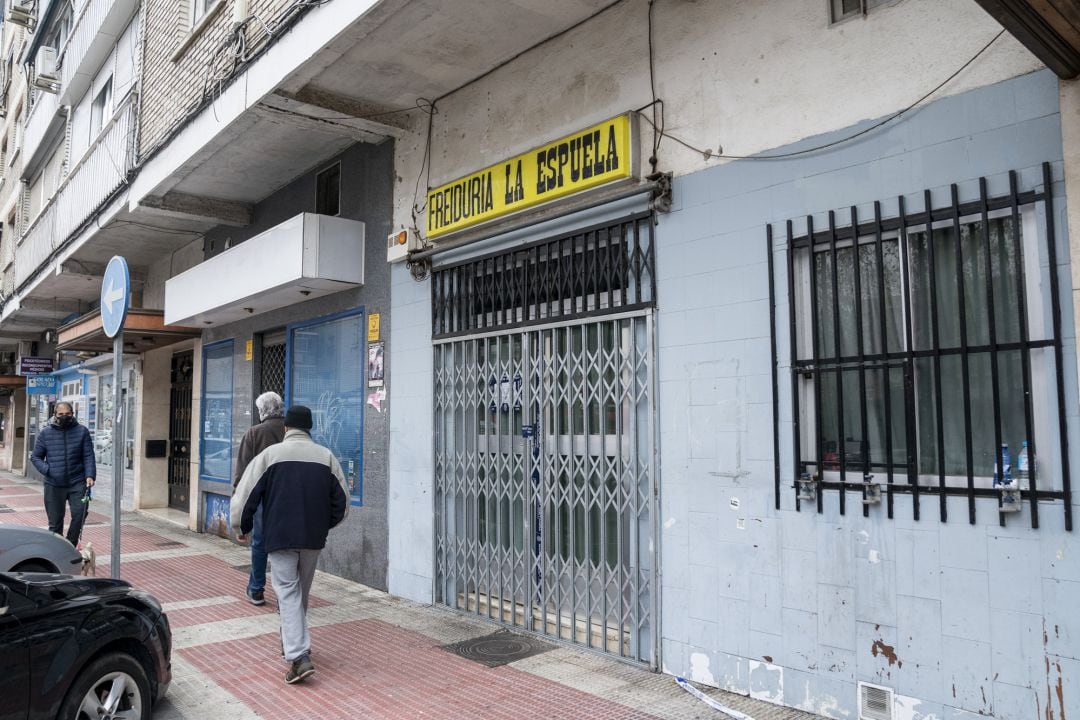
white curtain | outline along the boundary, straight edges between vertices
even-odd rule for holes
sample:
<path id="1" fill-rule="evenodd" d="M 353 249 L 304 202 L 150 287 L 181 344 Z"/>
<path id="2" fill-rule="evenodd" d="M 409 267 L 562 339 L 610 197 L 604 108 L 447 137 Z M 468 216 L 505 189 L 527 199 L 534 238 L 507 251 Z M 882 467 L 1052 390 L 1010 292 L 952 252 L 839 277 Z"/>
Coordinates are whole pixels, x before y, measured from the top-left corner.
<path id="1" fill-rule="evenodd" d="M 906 349 L 903 294 L 904 270 L 898 239 L 883 240 L 880 263 L 885 284 L 882 293 L 876 243 L 863 241 L 858 248 L 859 298 L 855 291 L 855 249 L 847 247 L 836 250 L 838 308 L 834 304 L 832 253 L 827 250 L 815 251 L 818 351 L 822 364 L 836 367 L 837 336 L 834 312 L 839 314 L 839 351 L 843 358 L 858 356 L 859 308 L 864 356 Z M 959 235 L 961 277 L 958 281 L 957 234 L 953 225 L 932 230 L 932 249 L 926 232 L 909 233 L 909 286 L 913 350 L 926 351 L 934 349 L 933 298 L 937 309 L 937 346 L 943 350 L 961 348 L 960 281 L 963 285 L 963 314 L 968 347 L 990 345 L 990 315 L 987 297 L 987 245 L 981 221 L 961 224 Z M 840 422 L 837 372 L 821 373 L 821 429 L 825 469 L 837 469 L 842 451 L 849 472 L 885 472 L 890 434 L 894 473 L 904 474 L 907 455 L 905 408 L 904 361 L 868 360 L 864 367 L 866 425 L 863 429 L 859 365 L 854 362 L 842 363 L 843 428 Z M 1011 217 L 991 220 L 988 229 L 996 340 L 1001 344 L 1020 341 L 1018 291 L 1023 281 L 1016 260 L 1017 240 Z M 975 475 L 992 476 L 996 453 L 990 352 L 984 350 L 967 355 L 973 467 Z M 966 429 L 963 395 L 963 361 L 958 353 L 940 357 L 940 382 L 945 474 L 963 476 L 967 474 Z M 937 389 L 933 357 L 914 360 L 914 390 L 919 474 L 936 475 L 940 472 L 937 421 Z M 1015 458 L 1025 437 L 1021 352 L 998 352 L 998 393 L 1003 439 Z M 892 427 L 886 433 L 886 415 Z"/>

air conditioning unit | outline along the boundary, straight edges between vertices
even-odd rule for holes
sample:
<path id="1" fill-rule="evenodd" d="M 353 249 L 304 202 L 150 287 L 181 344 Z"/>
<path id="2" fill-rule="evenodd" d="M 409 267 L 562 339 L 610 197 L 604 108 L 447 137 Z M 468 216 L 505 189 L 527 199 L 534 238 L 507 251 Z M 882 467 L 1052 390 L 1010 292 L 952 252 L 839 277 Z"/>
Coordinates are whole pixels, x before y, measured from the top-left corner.
<path id="1" fill-rule="evenodd" d="M 59 88 L 60 76 L 56 50 L 51 47 L 43 46 L 38 49 L 35 61 L 35 74 L 33 85 L 42 90 L 49 92 L 58 92 Z"/>
<path id="2" fill-rule="evenodd" d="M 392 263 L 399 262 L 406 259 L 409 252 L 421 250 L 424 246 L 415 233 L 405 229 L 399 231 L 391 234 L 387 238 L 387 262 Z"/>
<path id="3" fill-rule="evenodd" d="M 859 711 L 858 716 L 859 720 L 893 720 L 894 689 L 859 681 L 858 686 L 858 705 Z"/>
<path id="4" fill-rule="evenodd" d="M 6 16 L 6 20 L 11 23 L 32 29 L 35 23 L 34 4 L 33 0 L 12 0 Z"/>

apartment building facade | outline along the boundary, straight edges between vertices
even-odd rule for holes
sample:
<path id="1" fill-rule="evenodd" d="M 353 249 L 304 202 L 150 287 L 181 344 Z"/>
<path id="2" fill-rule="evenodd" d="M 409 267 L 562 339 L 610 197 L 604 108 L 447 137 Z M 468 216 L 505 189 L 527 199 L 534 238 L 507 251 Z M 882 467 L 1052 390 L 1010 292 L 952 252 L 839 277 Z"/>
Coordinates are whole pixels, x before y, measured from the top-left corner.
<path id="1" fill-rule="evenodd" d="M 1076 374 L 1068 215 L 1068 99 L 1073 91 L 975 3 L 627 3 L 616 4 L 436 101 L 427 141 L 410 153 L 401 142 L 395 227 L 416 228 L 431 244 L 392 269 L 390 590 L 623 657 L 714 686 L 833 717 L 862 717 L 868 708 L 902 718 L 1059 716 L 1079 702 L 1074 677 L 1077 635 L 1062 599 L 1076 590 L 1070 468 L 1075 466 Z M 614 172 L 604 187 L 515 213 L 542 195 L 612 170 L 614 148 L 633 183 Z M 618 129 L 624 115 L 637 125 L 626 146 Z M 410 183 L 418 177 L 429 192 L 415 201 Z"/>
<path id="2" fill-rule="evenodd" d="M 1077 89 L 1025 33 L 1014 36 L 971 0 L 560 3 L 232 0 L 89 1 L 36 6 L 34 34 L 18 30 L 18 67 L 35 70 L 40 46 L 57 50 L 58 87 L 8 97 L 9 134 L 17 133 L 18 197 L 0 193 L 18 228 L 11 235 L 0 336 L 26 353 L 66 353 L 65 384 L 98 423 L 111 380 L 95 308 L 102 266 L 114 253 L 127 256 L 136 289 L 125 375 L 132 508 L 175 507 L 194 530 L 221 528 L 238 440 L 253 421 L 253 397 L 269 388 L 315 409 L 317 439 L 333 447 L 350 476 L 354 512 L 329 540 L 323 568 L 416 601 L 430 602 L 703 683 L 832 717 L 858 718 L 868 703 L 895 718 L 1060 717 L 1080 703 L 1079 630 L 1069 612 L 1080 596 L 1071 486 L 1079 412 L 1070 218 L 1075 201 Z"/>

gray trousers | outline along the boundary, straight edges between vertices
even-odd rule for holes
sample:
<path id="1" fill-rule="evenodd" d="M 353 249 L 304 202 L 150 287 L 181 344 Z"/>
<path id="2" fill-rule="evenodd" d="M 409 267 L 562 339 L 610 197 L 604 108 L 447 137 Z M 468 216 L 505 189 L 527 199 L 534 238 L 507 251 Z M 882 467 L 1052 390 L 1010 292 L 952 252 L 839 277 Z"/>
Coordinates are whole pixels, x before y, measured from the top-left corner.
<path id="1" fill-rule="evenodd" d="M 272 586 L 277 597 L 283 653 L 288 663 L 299 659 L 310 652 L 310 638 L 306 615 L 310 590 L 321 549 L 287 549 L 269 553 Z"/>

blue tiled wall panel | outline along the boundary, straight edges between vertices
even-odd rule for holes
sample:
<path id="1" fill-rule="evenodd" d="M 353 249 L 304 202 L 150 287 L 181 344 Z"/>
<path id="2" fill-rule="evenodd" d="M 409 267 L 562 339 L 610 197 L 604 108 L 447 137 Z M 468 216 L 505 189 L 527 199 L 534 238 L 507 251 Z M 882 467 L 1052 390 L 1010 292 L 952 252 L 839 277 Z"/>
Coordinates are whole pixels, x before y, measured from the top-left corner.
<path id="1" fill-rule="evenodd" d="M 1019 171 L 1023 190 L 1041 185 L 1041 163 L 1052 163 L 1068 417 L 1072 434 L 1080 434 L 1057 79 L 1045 70 L 936 101 L 848 144 L 788 159 L 736 161 L 675 180 L 676 210 L 660 217 L 657 233 L 659 421 L 660 425 L 663 663 L 665 670 L 833 717 L 856 717 L 857 680 L 894 687 L 903 716 L 1029 718 L 1047 709 L 1046 689 L 1061 680 L 1067 707 L 1080 708 L 1080 620 L 1080 539 L 1063 529 L 1061 503 L 1043 504 L 1040 529 L 1032 531 L 1027 510 L 1000 528 L 994 499 L 979 500 L 977 524 L 968 524 L 966 498 L 949 498 L 949 522 L 941 523 L 934 498 L 914 521 L 911 497 L 896 496 L 893 520 L 878 506 L 865 519 L 855 496 L 849 493 L 847 515 L 838 514 L 836 492 L 827 494 L 823 515 L 811 507 L 795 512 L 791 472 L 791 411 L 785 266 L 786 220 L 802 233 L 807 215 L 824 224 L 831 209 L 846 224 L 852 204 L 865 219 L 879 200 L 885 216 L 895 216 L 901 194 L 913 210 L 922 209 L 924 189 L 931 189 L 936 204 L 948 202 L 950 184 L 957 183 L 962 200 L 976 198 L 979 177 L 988 177 L 991 195 L 1008 192 L 1008 171 Z M 774 509 L 768 284 L 765 229 L 771 223 L 776 233 L 783 509 Z M 790 152 L 844 137 L 876 122 L 871 121 L 771 152 Z M 1080 440 L 1073 438 L 1071 467 L 1080 470 Z"/>

